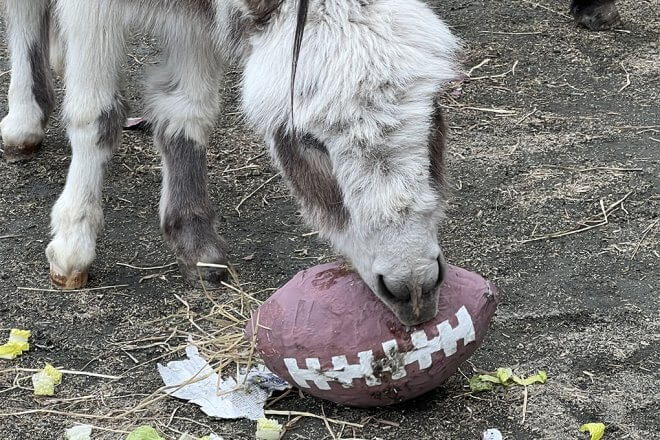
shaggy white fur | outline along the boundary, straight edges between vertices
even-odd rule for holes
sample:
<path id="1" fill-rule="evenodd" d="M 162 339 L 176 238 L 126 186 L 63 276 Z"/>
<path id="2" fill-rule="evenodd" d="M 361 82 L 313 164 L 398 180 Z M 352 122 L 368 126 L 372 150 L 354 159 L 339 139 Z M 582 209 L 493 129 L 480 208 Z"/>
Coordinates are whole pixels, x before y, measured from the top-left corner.
<path id="1" fill-rule="evenodd" d="M 350 219 L 344 228 L 336 228 L 324 211 L 304 206 L 307 219 L 347 257 L 372 289 L 402 317 L 414 295 L 432 293 L 439 276 L 441 254 L 437 239 L 437 224 L 443 210 L 441 197 L 430 178 L 429 138 L 435 99 L 445 84 L 459 75 L 455 56 L 460 46 L 447 27 L 421 2 L 414 0 L 385 0 L 369 1 L 324 0 L 312 2 L 298 67 L 294 105 L 295 130 L 312 135 L 326 146 L 328 155 L 323 159 L 339 184 Z M 243 80 L 243 108 L 249 120 L 265 138 L 275 158 L 277 131 L 282 127 L 291 132 L 289 92 L 292 40 L 295 24 L 293 3 L 286 2 L 267 28 L 252 35 Z M 389 293 L 377 282 L 380 274 Z M 408 316 L 411 322 L 427 316 Z"/>

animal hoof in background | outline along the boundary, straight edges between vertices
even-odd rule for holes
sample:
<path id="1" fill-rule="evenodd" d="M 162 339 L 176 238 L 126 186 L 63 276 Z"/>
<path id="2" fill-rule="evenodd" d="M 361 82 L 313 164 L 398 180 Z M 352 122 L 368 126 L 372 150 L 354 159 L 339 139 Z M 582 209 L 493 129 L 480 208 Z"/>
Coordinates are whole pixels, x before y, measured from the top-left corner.
<path id="1" fill-rule="evenodd" d="M 40 148 L 45 135 L 44 133 L 41 116 L 29 112 L 14 112 L 7 115 L 0 121 L 0 131 L 2 135 L 2 140 L 5 160 L 10 163 L 25 160 L 31 158 Z"/>
<path id="2" fill-rule="evenodd" d="M 4 145 L 4 154 L 5 160 L 9 163 L 14 163 L 31 159 L 41 148 L 41 142 L 35 144 L 8 145 Z"/>
<path id="3" fill-rule="evenodd" d="M 614 2 L 609 2 L 607 3 L 600 3 L 595 6 L 582 9 L 581 10 L 575 9 L 571 11 L 576 21 L 581 25 L 591 30 L 596 31 L 610 30 L 622 24 L 620 16 Z"/>
<path id="4" fill-rule="evenodd" d="M 198 286 L 201 280 L 205 288 L 217 288 L 222 286 L 222 282 L 227 282 L 229 273 L 227 260 L 223 260 L 211 263 L 201 263 L 199 264 L 186 262 L 180 259 L 177 259 L 179 269 L 182 274 L 189 283 L 194 286 Z"/>
<path id="5" fill-rule="evenodd" d="M 68 275 L 60 275 L 51 265 L 50 272 L 50 276 L 51 280 L 58 288 L 66 290 L 70 290 L 79 289 L 83 287 L 87 284 L 88 280 L 88 271 L 83 272 L 75 271 Z"/>

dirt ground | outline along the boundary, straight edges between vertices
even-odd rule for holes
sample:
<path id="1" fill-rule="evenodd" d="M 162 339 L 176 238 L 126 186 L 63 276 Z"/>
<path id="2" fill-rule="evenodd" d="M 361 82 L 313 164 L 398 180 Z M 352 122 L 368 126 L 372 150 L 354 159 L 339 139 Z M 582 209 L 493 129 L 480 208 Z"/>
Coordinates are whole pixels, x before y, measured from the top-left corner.
<path id="1" fill-rule="evenodd" d="M 477 440 L 485 428 L 499 428 L 507 439 L 586 439 L 578 430 L 583 423 L 598 421 L 607 424 L 606 439 L 652 439 L 660 432 L 660 297 L 660 224 L 660 1 L 654 0 L 619 1 L 625 25 L 617 32 L 591 33 L 579 28 L 564 14 L 568 0 L 449 0 L 429 2 L 465 42 L 465 66 L 475 79 L 463 85 L 461 97 L 443 99 L 451 129 L 449 168 L 452 188 L 447 219 L 439 235 L 448 260 L 492 279 L 500 290 L 500 306 L 484 344 L 460 370 L 468 376 L 474 367 L 491 370 L 505 365 L 524 375 L 546 370 L 548 383 L 529 387 L 526 403 L 521 387 L 473 395 L 468 392 L 466 379 L 458 372 L 440 389 L 399 406 L 367 410 L 342 407 L 292 393 L 275 404 L 275 409 L 303 411 L 366 425 L 360 430 L 333 428 L 336 438 Z M 155 364 L 180 357 L 187 332 L 200 333 L 186 316 L 202 316 L 212 305 L 204 291 L 187 286 L 172 267 L 149 270 L 130 268 L 168 265 L 175 258 L 162 242 L 158 227 L 159 160 L 146 133 L 129 131 L 113 160 L 104 195 L 106 222 L 88 287 L 127 286 L 71 293 L 20 289 L 24 287 L 50 289 L 44 252 L 48 239 L 49 211 L 63 185 L 70 154 L 60 121 L 53 117 L 43 151 L 31 162 L 10 165 L 0 160 L 0 341 L 13 326 L 33 330 L 32 349 L 15 361 L 0 361 L 0 438 L 5 439 L 60 439 L 66 428 L 82 421 L 99 427 L 95 438 L 119 439 L 139 424 L 153 424 L 167 439 L 176 439 L 183 430 L 202 437 L 212 430 L 228 439 L 254 438 L 253 422 L 211 420 L 194 406 L 168 397 L 136 409 L 143 399 L 162 386 Z M 210 191 L 244 289 L 263 299 L 300 269 L 334 258 L 333 252 L 304 226 L 280 178 L 276 178 L 260 143 L 241 122 L 235 103 L 235 74 L 224 83 L 225 110 L 213 135 L 209 153 Z M 68 374 L 54 398 L 36 399 L 29 388 L 29 374 L 14 368 L 40 368 L 45 361 L 69 369 L 123 377 L 118 380 Z M 128 94 L 135 114 L 141 109 L 139 79 L 157 54 L 148 40 L 137 38 L 127 62 Z M 332 439 L 322 421 L 303 417 L 286 435 L 286 439 Z M 2 41 L 0 115 L 7 112 L 8 56 L 4 37 Z M 527 240 L 582 228 L 594 224 L 590 230 L 553 239 Z M 210 294 L 219 303 L 233 294 L 221 289 Z M 612 204 L 606 222 L 597 223 Z M 241 200 L 256 190 L 255 194 L 234 210 Z"/>

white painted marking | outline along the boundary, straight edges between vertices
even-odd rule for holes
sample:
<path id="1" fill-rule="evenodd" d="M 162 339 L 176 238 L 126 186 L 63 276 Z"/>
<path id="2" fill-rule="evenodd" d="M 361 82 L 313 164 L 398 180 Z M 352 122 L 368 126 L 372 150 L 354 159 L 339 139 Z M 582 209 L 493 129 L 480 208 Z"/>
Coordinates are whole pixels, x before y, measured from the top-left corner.
<path id="1" fill-rule="evenodd" d="M 381 343 L 385 354 L 383 358 L 375 359 L 371 350 L 358 353 L 359 364 L 349 364 L 346 355 L 340 355 L 332 357 L 333 369 L 323 371 L 319 358 L 306 358 L 306 368 L 299 368 L 295 358 L 285 358 L 284 363 L 295 383 L 302 388 L 310 388 L 309 382 L 313 382 L 320 390 L 330 390 L 329 382 L 338 382 L 345 388 L 353 387 L 353 381 L 363 379 L 369 387 L 381 385 L 380 379 L 374 375 L 374 365 L 381 365 L 381 372 L 390 372 L 392 380 L 399 380 L 407 376 L 406 366 L 417 363 L 420 371 L 431 367 L 433 354 L 443 351 L 445 357 L 449 357 L 457 352 L 457 342 L 462 339 L 464 346 L 476 340 L 475 330 L 472 319 L 464 305 L 456 314 L 458 325 L 453 328 L 447 319 L 436 326 L 439 335 L 429 340 L 425 331 L 421 330 L 411 334 L 411 340 L 414 348 L 407 352 L 400 352 L 397 341 L 392 339 Z"/>

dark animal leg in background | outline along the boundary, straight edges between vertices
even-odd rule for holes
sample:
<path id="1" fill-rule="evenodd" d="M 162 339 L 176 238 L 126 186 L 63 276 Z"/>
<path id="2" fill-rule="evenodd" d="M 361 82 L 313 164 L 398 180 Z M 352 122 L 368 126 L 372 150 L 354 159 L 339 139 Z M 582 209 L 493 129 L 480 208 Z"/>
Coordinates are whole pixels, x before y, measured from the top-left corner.
<path id="1" fill-rule="evenodd" d="M 219 112 L 219 83 L 222 72 L 218 56 L 210 42 L 195 35 L 196 29 L 187 29 L 186 37 L 167 47 L 165 61 L 151 72 L 146 95 L 145 121 L 153 131 L 155 143 L 162 155 L 163 186 L 160 204 L 161 229 L 165 240 L 175 254 L 181 272 L 190 283 L 198 284 L 201 276 L 203 284 L 218 287 L 227 277 L 228 271 L 220 266 L 226 266 L 228 262 L 225 242 L 215 230 L 215 215 L 207 190 L 207 170 L 206 149 L 214 123 Z M 198 263 L 212 264 L 217 267 L 197 267 Z"/>
<path id="2" fill-rule="evenodd" d="M 577 22 L 589 29 L 596 31 L 612 29 L 616 26 L 621 24 L 620 16 L 616 7 L 615 0 L 572 0 L 570 11 Z"/>
<path id="3" fill-rule="evenodd" d="M 164 239 L 175 252 L 180 270 L 189 282 L 196 284 L 201 276 L 204 282 L 214 287 L 219 286 L 227 276 L 227 271 L 220 268 L 211 268 L 197 267 L 198 262 L 222 265 L 228 265 L 225 242 L 216 232 L 214 227 L 215 215 L 208 197 L 207 188 L 207 171 L 206 148 L 183 134 L 172 137 L 157 132 L 155 141 L 161 151 L 163 162 L 163 195 L 161 201 L 161 227 Z"/>

